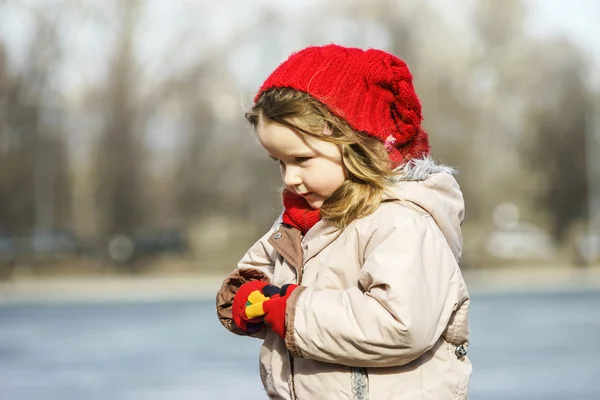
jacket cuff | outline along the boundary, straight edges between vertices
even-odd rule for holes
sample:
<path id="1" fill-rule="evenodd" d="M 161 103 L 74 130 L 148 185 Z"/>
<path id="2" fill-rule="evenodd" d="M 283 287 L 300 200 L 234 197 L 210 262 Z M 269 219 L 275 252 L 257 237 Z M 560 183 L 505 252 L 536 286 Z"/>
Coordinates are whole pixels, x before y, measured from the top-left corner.
<path id="1" fill-rule="evenodd" d="M 296 310 L 297 303 L 300 296 L 307 287 L 299 286 L 291 293 L 287 301 L 286 306 L 286 326 L 285 343 L 293 358 L 294 357 L 302 357 L 300 350 L 297 345 L 294 330 L 294 325 Z"/>
<path id="2" fill-rule="evenodd" d="M 226 278 L 216 296 L 216 308 L 219 320 L 224 327 L 233 333 L 242 336 L 265 337 L 265 329 L 252 334 L 238 328 L 233 321 L 232 312 L 233 300 L 239 288 L 246 282 L 254 280 L 270 283 L 268 275 L 258 269 L 250 268 L 241 268 L 234 271 Z"/>

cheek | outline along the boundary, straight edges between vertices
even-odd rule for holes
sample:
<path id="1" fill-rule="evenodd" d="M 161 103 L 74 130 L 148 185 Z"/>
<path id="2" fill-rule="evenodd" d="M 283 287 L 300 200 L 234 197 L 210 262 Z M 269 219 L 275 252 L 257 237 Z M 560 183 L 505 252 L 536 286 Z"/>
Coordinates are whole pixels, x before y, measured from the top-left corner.
<path id="1" fill-rule="evenodd" d="M 340 169 L 337 174 L 336 179 L 336 189 L 344 183 L 347 177 L 343 169 Z"/>
<path id="2" fill-rule="evenodd" d="M 343 168 L 339 165 L 335 164 L 331 164 L 327 170 L 327 173 L 323 173 L 321 178 L 328 188 L 330 192 L 335 191 L 346 179 L 345 173 Z"/>

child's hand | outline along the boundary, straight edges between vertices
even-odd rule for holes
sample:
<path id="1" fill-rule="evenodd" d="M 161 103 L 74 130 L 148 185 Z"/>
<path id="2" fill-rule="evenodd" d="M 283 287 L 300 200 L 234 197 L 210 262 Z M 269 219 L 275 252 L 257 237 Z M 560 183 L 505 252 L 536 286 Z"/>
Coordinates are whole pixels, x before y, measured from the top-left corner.
<path id="1" fill-rule="evenodd" d="M 269 299 L 260 304 L 264 315 L 263 321 L 268 325 L 271 330 L 279 335 L 285 341 L 286 324 L 286 320 L 285 322 L 287 301 L 291 294 L 298 286 L 294 284 L 287 284 L 282 286 L 279 294 L 274 295 Z"/>
<path id="2" fill-rule="evenodd" d="M 250 281 L 240 286 L 233 300 L 232 311 L 233 320 L 237 327 L 249 333 L 256 333 L 264 326 L 261 318 L 264 314 L 262 310 L 261 304 L 270 298 L 274 294 L 278 295 L 280 288 L 261 281 Z"/>

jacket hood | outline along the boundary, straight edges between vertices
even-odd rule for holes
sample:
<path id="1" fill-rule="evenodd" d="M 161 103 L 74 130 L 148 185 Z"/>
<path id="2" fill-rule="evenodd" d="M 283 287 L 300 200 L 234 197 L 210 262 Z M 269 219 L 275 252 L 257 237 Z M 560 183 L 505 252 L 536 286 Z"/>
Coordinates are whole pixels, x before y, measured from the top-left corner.
<path id="1" fill-rule="evenodd" d="M 430 156 L 420 159 L 413 159 L 396 170 L 397 174 L 391 179 L 393 184 L 388 187 L 384 196 L 385 200 L 397 199 L 401 201 L 406 201 L 416 204 L 431 215 L 445 237 L 457 261 L 460 260 L 462 249 L 462 239 L 461 226 L 464 216 L 464 199 L 458 183 L 454 177 L 457 172 L 454 168 L 448 166 L 436 164 Z"/>

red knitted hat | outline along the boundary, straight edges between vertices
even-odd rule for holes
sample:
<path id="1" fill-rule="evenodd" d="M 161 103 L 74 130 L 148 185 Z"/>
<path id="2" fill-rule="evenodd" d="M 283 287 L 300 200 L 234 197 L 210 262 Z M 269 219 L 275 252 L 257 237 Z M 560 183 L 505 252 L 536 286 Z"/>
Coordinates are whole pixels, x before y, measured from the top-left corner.
<path id="1" fill-rule="evenodd" d="M 381 140 L 386 146 L 392 162 L 397 165 L 409 160 L 429 153 L 428 135 L 421 127 L 422 116 L 420 102 L 414 90 L 411 74 L 405 62 L 389 53 L 374 49 L 364 50 L 331 44 L 324 46 L 306 48 L 293 54 L 273 71 L 259 90 L 254 100 L 257 101 L 262 93 L 273 88 L 290 88 L 307 93 L 327 106 L 332 113 L 345 120 L 351 128 Z"/>

